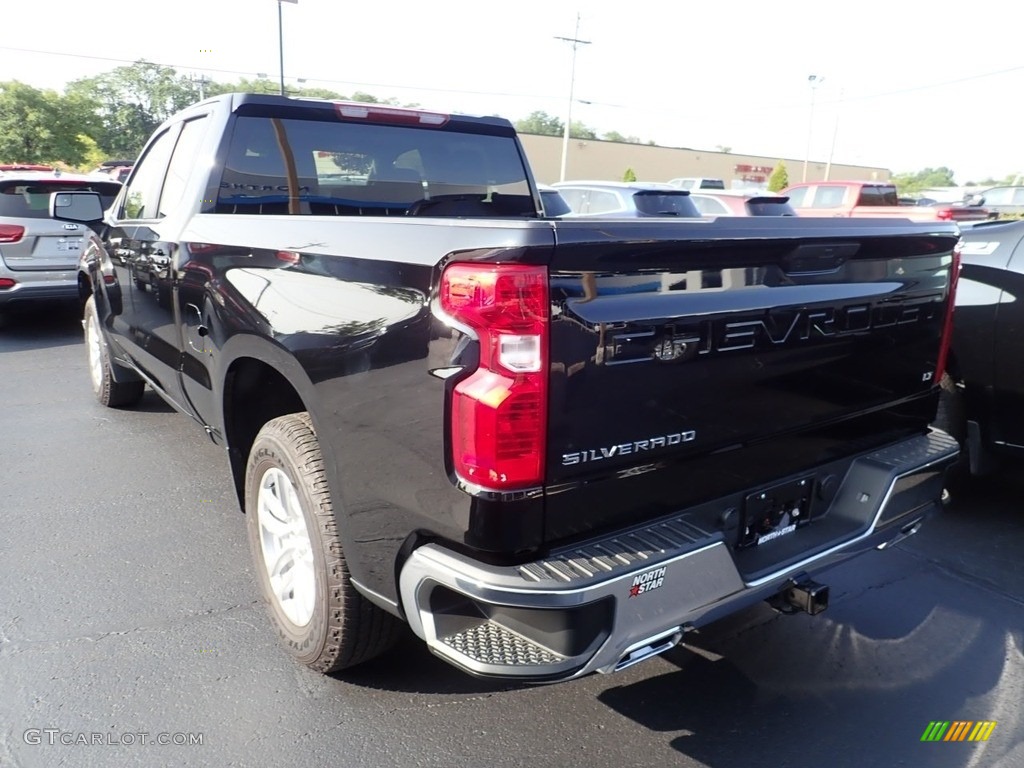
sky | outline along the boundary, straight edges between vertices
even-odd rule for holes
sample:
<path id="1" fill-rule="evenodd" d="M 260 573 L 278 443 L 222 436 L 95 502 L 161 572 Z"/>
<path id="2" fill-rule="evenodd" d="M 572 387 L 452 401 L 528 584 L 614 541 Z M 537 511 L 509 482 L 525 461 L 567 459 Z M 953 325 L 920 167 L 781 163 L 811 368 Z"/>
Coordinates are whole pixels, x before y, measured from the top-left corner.
<path id="1" fill-rule="evenodd" d="M 601 134 L 612 131 L 662 145 L 786 158 L 885 167 L 898 174 L 942 165 L 952 169 L 959 184 L 1024 172 L 1024 138 L 1021 102 L 1024 91 L 1024 13 L 1018 0 L 987 0 L 983 12 L 950 0 L 860 0 L 856 3 L 752 0 L 608 2 L 604 0 L 518 0 L 514 3 L 457 0 L 368 2 L 300 0 L 282 3 L 285 86 L 320 86 L 345 94 L 360 91 L 441 111 L 500 115 L 515 121 L 538 109 L 565 120 L 572 96 L 572 117 Z M 141 58 L 223 82 L 265 73 L 273 84 L 279 79 L 278 0 L 179 0 L 165 4 L 132 0 L 7 0 L 2 14 L 5 33 L 0 40 L 0 78 L 60 91 L 71 80 L 98 74 Z M 573 45 L 557 37 L 589 41 L 576 47 L 573 78 Z"/>

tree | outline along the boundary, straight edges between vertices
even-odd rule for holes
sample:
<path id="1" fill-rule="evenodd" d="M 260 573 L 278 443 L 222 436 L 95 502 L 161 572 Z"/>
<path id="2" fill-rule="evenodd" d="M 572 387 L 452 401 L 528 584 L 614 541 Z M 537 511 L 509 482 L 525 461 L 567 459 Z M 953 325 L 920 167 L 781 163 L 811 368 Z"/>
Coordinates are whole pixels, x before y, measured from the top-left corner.
<path id="1" fill-rule="evenodd" d="M 895 174 L 892 179 L 900 195 L 911 195 L 916 194 L 927 188 L 957 186 L 954 180 L 954 172 L 943 166 L 936 168 L 929 167 L 920 171 Z"/>
<path id="2" fill-rule="evenodd" d="M 593 140 L 597 138 L 596 132 L 579 121 L 575 121 L 571 124 L 570 133 L 571 138 L 587 140 Z"/>
<path id="3" fill-rule="evenodd" d="M 725 154 L 729 154 L 732 150 L 731 146 L 723 145 L 716 145 L 716 151 Z"/>
<path id="4" fill-rule="evenodd" d="M 77 166 L 86 160 L 87 145 L 78 137 L 86 123 L 90 106 L 75 98 L 64 97 L 52 90 L 41 90 L 16 81 L 0 82 L 0 162 L 46 163 L 62 162 Z"/>
<path id="5" fill-rule="evenodd" d="M 630 167 L 631 168 L 627 168 L 623 176 L 623 181 L 628 182 L 633 182 L 638 181 L 634 170 Z"/>
<path id="6" fill-rule="evenodd" d="M 610 131 L 603 134 L 602 139 L 608 141 L 622 143 L 640 144 L 641 140 L 636 136 L 625 136 L 616 131 Z"/>
<path id="7" fill-rule="evenodd" d="M 86 134 L 78 134 L 77 137 L 83 147 L 83 159 L 81 163 L 81 170 L 88 171 L 100 165 L 100 163 L 108 159 L 108 156 L 99 147 L 96 141 L 91 137 Z"/>
<path id="8" fill-rule="evenodd" d="M 779 161 L 773 170 L 769 177 L 768 184 L 768 191 L 777 192 L 786 188 L 789 184 L 788 173 L 783 162 Z"/>
<path id="9" fill-rule="evenodd" d="M 564 129 L 564 123 L 556 117 L 547 114 L 546 112 L 538 110 L 533 112 L 527 117 L 516 122 L 515 127 L 518 132 L 528 134 L 559 136 L 563 135 Z"/>
<path id="10" fill-rule="evenodd" d="M 199 100 L 199 88 L 195 81 L 180 75 L 172 68 L 140 60 L 131 65 L 119 67 L 107 73 L 74 81 L 67 88 L 68 96 L 92 103 L 98 126 L 92 132 L 102 151 L 112 155 L 131 157 L 136 156 L 156 127 L 175 112 Z"/>

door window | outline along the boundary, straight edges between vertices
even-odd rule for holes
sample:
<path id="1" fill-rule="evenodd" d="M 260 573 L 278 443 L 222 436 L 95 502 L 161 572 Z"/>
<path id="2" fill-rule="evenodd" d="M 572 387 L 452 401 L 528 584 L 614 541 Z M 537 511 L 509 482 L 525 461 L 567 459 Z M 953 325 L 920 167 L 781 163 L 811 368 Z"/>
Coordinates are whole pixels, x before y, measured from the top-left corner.
<path id="1" fill-rule="evenodd" d="M 842 206 L 846 191 L 846 187 L 840 186 L 821 186 L 816 189 L 813 205 L 814 208 L 837 208 Z"/>
<path id="2" fill-rule="evenodd" d="M 719 201 L 709 197 L 692 195 L 691 194 L 690 199 L 701 213 L 705 215 L 722 215 L 730 213 L 728 208 Z"/>
<path id="3" fill-rule="evenodd" d="M 785 193 L 789 197 L 789 201 L 792 206 L 798 208 L 805 207 L 805 199 L 807 195 L 808 189 L 807 187 L 798 187 L 792 189 Z"/>
<path id="4" fill-rule="evenodd" d="M 588 213 L 594 214 L 601 213 L 608 213 L 622 210 L 623 206 L 617 194 L 605 191 L 591 190 L 589 204 Z"/>
<path id="5" fill-rule="evenodd" d="M 152 143 L 136 166 L 130 182 L 124 192 L 121 209 L 118 214 L 119 219 L 159 219 L 158 204 L 165 174 L 177 131 L 177 127 L 173 127 L 164 132 Z"/>
<path id="6" fill-rule="evenodd" d="M 159 198 L 158 217 L 165 217 L 182 199 L 190 171 L 194 167 L 198 151 L 205 134 L 209 121 L 203 117 L 185 122 L 179 135 L 168 168 L 162 191 Z"/>
<path id="7" fill-rule="evenodd" d="M 578 213 L 583 212 L 583 207 L 585 194 L 583 190 L 575 188 L 559 188 L 558 191 L 573 212 Z"/>
<path id="8" fill-rule="evenodd" d="M 1011 198 L 1012 188 L 994 188 L 984 192 L 985 204 L 992 205 L 1007 205 L 1011 203 Z"/>

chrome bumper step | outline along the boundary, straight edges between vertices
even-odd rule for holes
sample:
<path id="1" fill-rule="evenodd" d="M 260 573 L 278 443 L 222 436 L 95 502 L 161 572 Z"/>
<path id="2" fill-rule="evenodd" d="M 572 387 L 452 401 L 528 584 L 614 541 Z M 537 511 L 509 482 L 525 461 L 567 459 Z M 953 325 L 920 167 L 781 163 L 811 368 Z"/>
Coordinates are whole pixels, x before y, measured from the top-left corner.
<path id="1" fill-rule="evenodd" d="M 543 647 L 491 620 L 487 620 L 477 625 L 445 637 L 438 638 L 439 642 L 472 661 L 481 664 L 506 666 L 510 667 L 555 665 L 564 662 L 566 658 Z"/>

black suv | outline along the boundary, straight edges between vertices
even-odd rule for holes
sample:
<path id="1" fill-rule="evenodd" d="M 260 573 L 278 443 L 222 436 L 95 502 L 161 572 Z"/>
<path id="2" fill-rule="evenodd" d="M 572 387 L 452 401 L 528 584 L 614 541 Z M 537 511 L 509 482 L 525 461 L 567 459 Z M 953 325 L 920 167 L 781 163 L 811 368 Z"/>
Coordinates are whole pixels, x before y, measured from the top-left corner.
<path id="1" fill-rule="evenodd" d="M 963 233 L 962 269 L 957 290 L 953 338 L 948 373 L 942 381 L 943 393 L 938 424 L 962 441 L 966 450 L 958 472 L 951 480 L 954 484 L 965 479 L 968 467 L 971 474 L 983 474 L 993 469 L 1000 455 L 1024 455 L 1024 290 L 1024 220 L 980 222 Z"/>

